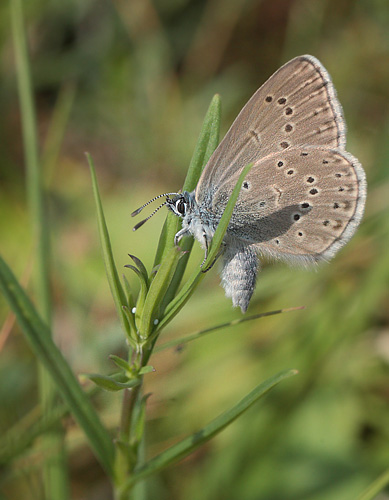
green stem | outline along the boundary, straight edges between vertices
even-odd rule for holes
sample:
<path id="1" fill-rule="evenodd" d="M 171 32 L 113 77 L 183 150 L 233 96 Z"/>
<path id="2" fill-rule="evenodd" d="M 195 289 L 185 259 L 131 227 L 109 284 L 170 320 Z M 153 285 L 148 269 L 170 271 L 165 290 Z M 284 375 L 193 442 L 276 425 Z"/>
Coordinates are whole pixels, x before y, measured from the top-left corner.
<path id="1" fill-rule="evenodd" d="M 36 245 L 36 261 L 34 282 L 38 307 L 45 322 L 50 326 L 52 309 L 49 276 L 49 261 L 50 255 L 49 234 L 43 195 L 41 170 L 38 151 L 37 128 L 36 114 L 34 105 L 27 44 L 24 25 L 22 0 L 11 0 L 11 18 L 17 70 L 18 89 L 20 102 L 27 182 L 29 209 L 33 234 L 33 240 Z M 44 468 L 46 497 L 55 500 L 60 500 L 68 497 L 68 493 L 66 466 L 66 459 L 63 448 L 62 428 L 58 427 L 47 438 L 47 447 L 54 452 L 46 459 Z M 44 418 L 49 419 L 53 406 L 56 393 L 55 388 L 45 369 L 40 364 L 39 369 L 39 381 L 41 401 L 44 412 Z"/>
<path id="2" fill-rule="evenodd" d="M 133 409 L 135 401 L 134 395 L 138 386 L 137 387 L 129 389 L 124 390 L 122 406 L 121 418 L 120 429 L 120 437 L 127 442 L 129 441 L 130 431 L 130 422 Z"/>
<path id="3" fill-rule="evenodd" d="M 132 448 L 133 442 L 134 430 L 131 426 L 136 425 L 133 418 L 135 409 L 142 395 L 142 383 L 132 388 L 124 390 L 122 405 L 120 426 L 119 433 L 119 441 L 116 448 L 116 454 L 115 475 L 116 479 L 115 490 L 115 499 L 120 500 L 128 500 L 132 492 L 128 491 L 123 493 L 122 486 L 132 474 L 135 467 L 139 465 L 138 449 L 134 457 Z M 131 364 L 140 368 L 145 364 L 143 358 L 141 350 Z"/>

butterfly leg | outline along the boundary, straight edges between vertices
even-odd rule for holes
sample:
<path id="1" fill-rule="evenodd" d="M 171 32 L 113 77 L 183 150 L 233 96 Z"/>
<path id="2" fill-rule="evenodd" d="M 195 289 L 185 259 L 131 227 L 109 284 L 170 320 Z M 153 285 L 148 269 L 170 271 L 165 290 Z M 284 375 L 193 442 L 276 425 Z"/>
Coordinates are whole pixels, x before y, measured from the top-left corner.
<path id="1" fill-rule="evenodd" d="M 224 242 L 223 242 L 217 254 L 214 259 L 208 267 L 204 269 L 202 269 L 202 273 L 205 273 L 209 271 L 215 264 L 219 257 L 223 254 L 225 246 Z M 207 251 L 206 254 L 202 263 L 200 267 L 202 268 L 205 263 L 207 256 Z"/>
<path id="2" fill-rule="evenodd" d="M 209 247 L 207 235 L 205 231 L 203 231 L 202 235 L 204 242 L 205 253 L 204 258 L 200 266 L 202 268 L 204 265 L 207 259 L 209 250 Z M 213 261 L 206 269 L 202 269 L 202 273 L 208 272 L 214 265 L 216 261 L 223 251 L 223 249 L 221 248 Z"/>
<path id="3" fill-rule="evenodd" d="M 203 236 L 205 252 L 204 258 L 200 266 L 202 268 L 205 263 L 208 256 L 208 252 L 209 248 L 208 241 L 206 234 L 206 233 L 203 229 L 202 238 Z M 205 272 L 207 271 L 202 271 Z"/>
<path id="4" fill-rule="evenodd" d="M 185 227 L 178 232 L 177 232 L 174 238 L 174 245 L 177 246 L 178 246 L 179 241 L 181 240 L 183 236 L 190 235 L 192 234 L 187 230 L 189 229 Z"/>

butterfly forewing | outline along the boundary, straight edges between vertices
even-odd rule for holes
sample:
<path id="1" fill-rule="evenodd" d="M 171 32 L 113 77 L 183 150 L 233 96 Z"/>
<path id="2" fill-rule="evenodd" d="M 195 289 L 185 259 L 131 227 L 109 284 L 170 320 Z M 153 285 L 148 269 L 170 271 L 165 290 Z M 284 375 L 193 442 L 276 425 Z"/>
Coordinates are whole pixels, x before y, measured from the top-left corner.
<path id="1" fill-rule="evenodd" d="M 211 204 L 215 187 L 229 180 L 234 174 L 250 162 L 255 162 L 276 151 L 282 151 L 290 147 L 304 145 L 313 145 L 344 148 L 345 142 L 345 127 L 342 115 L 342 110 L 328 73 L 318 60 L 311 56 L 300 56 L 290 61 L 273 74 L 252 97 L 242 110 L 207 164 L 196 188 L 196 198 L 198 202 L 207 205 Z"/>

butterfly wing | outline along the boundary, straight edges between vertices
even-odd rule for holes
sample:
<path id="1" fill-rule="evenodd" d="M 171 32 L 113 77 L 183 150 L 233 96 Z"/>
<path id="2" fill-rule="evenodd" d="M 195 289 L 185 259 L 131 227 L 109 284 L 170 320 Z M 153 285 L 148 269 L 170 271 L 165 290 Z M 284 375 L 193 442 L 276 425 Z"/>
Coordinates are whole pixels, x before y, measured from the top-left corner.
<path id="1" fill-rule="evenodd" d="M 218 186 L 230 178 L 248 163 L 257 161 L 276 151 L 282 151 L 290 146 L 307 145 L 318 145 L 345 148 L 345 127 L 340 104 L 328 73 L 318 60 L 311 56 L 300 56 L 288 62 L 269 78 L 252 97 L 241 111 L 222 141 L 211 157 L 202 174 L 196 189 L 196 201 L 206 207 L 211 206 L 213 196 Z"/>
<path id="2" fill-rule="evenodd" d="M 259 253 L 296 263 L 306 263 L 330 259 L 351 238 L 362 218 L 366 195 L 366 183 L 364 170 L 356 158 L 345 151 L 318 146 L 293 147 L 269 155 L 255 164 L 244 181 L 228 229 L 228 234 L 254 247 Z M 239 177 L 237 172 L 219 186 L 214 195 L 212 210 L 218 217 L 222 214 L 228 199 Z"/>

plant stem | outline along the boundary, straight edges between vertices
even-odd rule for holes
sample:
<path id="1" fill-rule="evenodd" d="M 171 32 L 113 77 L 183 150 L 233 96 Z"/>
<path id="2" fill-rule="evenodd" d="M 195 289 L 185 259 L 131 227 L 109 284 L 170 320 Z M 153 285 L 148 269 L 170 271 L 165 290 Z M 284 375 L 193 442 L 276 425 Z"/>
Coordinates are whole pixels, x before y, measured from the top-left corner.
<path id="1" fill-rule="evenodd" d="M 122 492 L 122 484 L 131 476 L 132 472 L 137 465 L 139 460 L 138 445 L 136 442 L 135 431 L 132 427 L 136 425 L 134 418 L 134 413 L 140 400 L 142 393 L 142 383 L 132 388 L 124 390 L 122 405 L 121 418 L 119 432 L 119 442 L 116 448 L 117 453 L 116 455 L 115 474 L 116 480 L 115 497 L 118 500 L 129 500 L 130 491 Z M 143 355 L 140 349 L 131 364 L 141 369 Z"/>
<path id="2" fill-rule="evenodd" d="M 130 441 L 132 433 L 131 428 L 132 418 L 135 406 L 141 393 L 142 384 L 135 387 L 130 389 L 125 389 L 123 397 L 122 408 L 120 430 L 120 435 L 121 439 L 128 443 Z"/>

